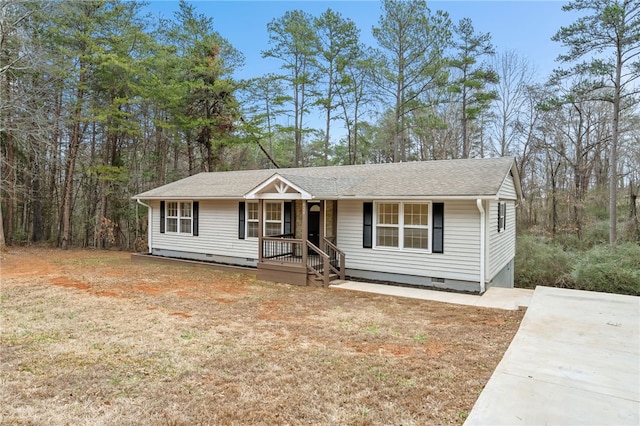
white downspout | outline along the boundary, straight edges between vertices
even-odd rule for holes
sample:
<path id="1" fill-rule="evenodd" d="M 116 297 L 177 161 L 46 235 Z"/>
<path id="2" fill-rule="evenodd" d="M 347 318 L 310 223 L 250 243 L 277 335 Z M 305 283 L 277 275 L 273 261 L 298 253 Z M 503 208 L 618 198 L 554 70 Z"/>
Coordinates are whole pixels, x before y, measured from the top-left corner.
<path id="1" fill-rule="evenodd" d="M 152 224 L 152 208 L 151 206 L 144 203 L 139 199 L 136 199 L 137 203 L 147 208 L 148 210 L 148 232 L 147 230 L 148 236 L 148 253 L 151 254 L 152 252 L 152 235 L 153 231 Z"/>
<path id="2" fill-rule="evenodd" d="M 477 206 L 480 213 L 480 282 L 480 292 L 482 295 L 485 291 L 485 236 L 486 230 L 485 211 L 483 207 L 481 199 L 477 199 Z"/>

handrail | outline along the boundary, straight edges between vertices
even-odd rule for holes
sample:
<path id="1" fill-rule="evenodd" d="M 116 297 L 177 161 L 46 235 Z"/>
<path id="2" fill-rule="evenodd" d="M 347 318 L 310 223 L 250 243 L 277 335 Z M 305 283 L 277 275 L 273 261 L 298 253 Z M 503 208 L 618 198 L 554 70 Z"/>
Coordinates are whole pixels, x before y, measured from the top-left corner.
<path id="1" fill-rule="evenodd" d="M 335 273 L 341 280 L 345 280 L 345 254 L 332 243 L 323 237 L 323 242 L 324 250 L 318 247 L 309 241 L 307 242 L 308 251 L 317 253 L 317 256 L 310 256 L 307 261 L 308 270 L 319 278 L 322 279 L 325 285 L 329 285 L 331 275 Z"/>
<path id="2" fill-rule="evenodd" d="M 262 249 L 262 254 L 260 262 L 265 262 L 282 264 L 286 263 L 304 265 L 309 273 L 314 275 L 328 286 L 332 275 L 337 276 L 343 281 L 345 278 L 345 254 L 333 243 L 326 238 L 322 238 L 322 249 L 311 242 L 300 239 L 295 239 L 292 234 L 284 234 L 261 237 L 260 242 Z M 315 255 L 307 255 L 305 260 L 304 253 L 315 253 Z"/>
<path id="3" fill-rule="evenodd" d="M 302 263 L 301 251 L 302 245 L 305 243 L 300 239 L 286 238 L 275 236 L 268 237 L 260 237 L 260 244 L 262 244 L 262 256 L 260 260 L 261 262 L 267 260 L 276 260 L 280 262 L 297 263 Z"/>
<path id="4" fill-rule="evenodd" d="M 338 248 L 335 244 L 330 241 L 325 237 L 323 240 L 325 247 L 324 252 L 330 252 L 330 250 L 327 250 L 326 247 L 330 248 L 334 252 L 335 256 L 329 256 L 333 259 L 330 259 L 338 262 L 337 268 L 334 261 L 330 262 L 330 266 L 334 273 L 339 276 L 341 280 L 345 280 L 345 253 Z"/>
<path id="5" fill-rule="evenodd" d="M 331 267 L 329 255 L 324 252 L 318 247 L 309 241 L 306 241 L 308 251 L 309 250 L 314 251 L 318 256 L 308 256 L 307 261 L 307 267 L 308 271 L 312 273 L 322 280 L 325 285 L 329 285 L 330 279 Z M 322 270 L 318 270 L 320 265 L 322 265 Z M 319 258 L 321 262 L 318 261 Z"/>

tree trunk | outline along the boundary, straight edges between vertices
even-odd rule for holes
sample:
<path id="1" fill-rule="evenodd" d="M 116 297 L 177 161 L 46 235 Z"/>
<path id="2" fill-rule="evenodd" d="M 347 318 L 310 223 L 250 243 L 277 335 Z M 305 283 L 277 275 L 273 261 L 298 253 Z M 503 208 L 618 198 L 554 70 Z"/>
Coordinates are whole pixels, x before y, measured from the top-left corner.
<path id="1" fill-rule="evenodd" d="M 610 165 L 610 198 L 609 202 L 610 218 L 610 225 L 609 242 L 613 247 L 616 243 L 617 237 L 617 187 L 618 183 L 617 166 L 617 150 L 619 130 L 621 91 L 622 57 L 621 47 L 618 43 L 617 50 L 616 72 L 615 74 L 613 107 L 612 130 L 611 144 L 609 157 Z"/>
<path id="2" fill-rule="evenodd" d="M 74 114 L 74 121 L 72 131 L 70 144 L 65 169 L 65 178 L 62 214 L 62 237 L 61 248 L 68 249 L 72 242 L 71 227 L 71 207 L 73 196 L 73 179 L 75 170 L 75 166 L 80 144 L 81 136 L 81 128 L 80 124 L 82 109 L 82 104 L 84 96 L 85 68 L 83 61 L 80 61 L 79 79 L 76 97 L 76 104 Z"/>
<path id="3" fill-rule="evenodd" d="M 5 252 L 6 250 L 6 244 L 5 239 L 3 226 L 2 207 L 2 203 L 0 203 L 0 252 Z"/>
<path id="4" fill-rule="evenodd" d="M 15 171 L 16 164 L 15 157 L 15 148 L 11 129 L 7 129 L 5 132 L 6 152 L 6 160 L 7 164 L 5 168 L 6 174 L 4 178 L 8 183 L 5 198 L 6 217 L 4 223 L 4 233 L 6 244 L 11 245 L 13 240 L 14 217 L 16 180 Z"/>

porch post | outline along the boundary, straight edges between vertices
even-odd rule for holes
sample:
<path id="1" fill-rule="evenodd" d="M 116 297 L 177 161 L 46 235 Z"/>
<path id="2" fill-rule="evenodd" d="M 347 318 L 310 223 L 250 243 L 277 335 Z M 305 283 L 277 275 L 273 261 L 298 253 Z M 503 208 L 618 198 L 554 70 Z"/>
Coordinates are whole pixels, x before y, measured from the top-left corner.
<path id="1" fill-rule="evenodd" d="M 327 249 L 323 247 L 323 244 L 325 236 L 325 225 L 326 217 L 325 219 L 326 211 L 326 200 L 321 200 L 320 205 L 321 210 L 320 213 L 319 229 L 320 227 L 319 242 L 318 246 L 322 251 L 326 250 Z"/>
<path id="2" fill-rule="evenodd" d="M 305 268 L 307 267 L 307 258 L 308 250 L 307 252 L 308 230 L 308 205 L 307 200 L 303 199 L 301 208 L 302 214 L 302 238 L 303 242 L 302 247 L 302 262 Z"/>
<path id="3" fill-rule="evenodd" d="M 263 200 L 259 198 L 258 203 L 258 234 L 259 238 L 258 251 L 258 258 L 259 262 L 263 262 Z"/>

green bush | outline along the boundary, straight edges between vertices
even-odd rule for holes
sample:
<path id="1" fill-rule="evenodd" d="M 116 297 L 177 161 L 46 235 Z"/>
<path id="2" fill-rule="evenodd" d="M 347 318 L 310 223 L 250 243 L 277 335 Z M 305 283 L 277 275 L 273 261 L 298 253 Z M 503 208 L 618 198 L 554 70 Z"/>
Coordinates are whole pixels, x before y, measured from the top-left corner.
<path id="1" fill-rule="evenodd" d="M 570 274 L 572 262 L 572 258 L 571 254 L 565 251 L 559 246 L 554 244 L 543 238 L 530 235 L 520 235 L 517 240 L 516 246 L 515 269 L 515 284 L 517 287 L 530 288 L 534 288 L 538 285 L 562 287 L 572 287 L 572 280 Z"/>
<path id="2" fill-rule="evenodd" d="M 579 247 L 583 249 L 590 249 L 596 246 L 603 244 L 607 244 L 609 240 L 609 221 L 596 221 L 598 222 L 586 223 L 583 227 L 583 236 L 581 244 Z"/>
<path id="3" fill-rule="evenodd" d="M 571 275 L 577 289 L 633 295 L 640 295 L 640 245 L 633 243 L 625 243 L 612 248 L 607 245 L 596 246 L 580 256 L 574 267 Z"/>

